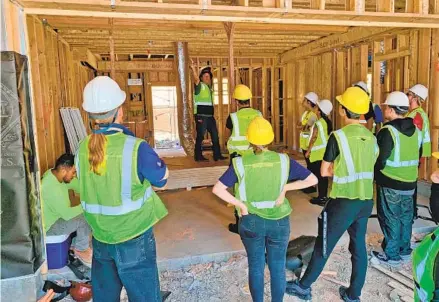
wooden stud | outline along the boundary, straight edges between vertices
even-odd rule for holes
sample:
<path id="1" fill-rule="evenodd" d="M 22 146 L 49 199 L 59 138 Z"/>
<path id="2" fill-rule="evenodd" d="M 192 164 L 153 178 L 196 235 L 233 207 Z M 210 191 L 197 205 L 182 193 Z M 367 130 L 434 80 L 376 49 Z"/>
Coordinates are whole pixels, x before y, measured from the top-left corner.
<path id="1" fill-rule="evenodd" d="M 296 86 L 295 104 L 296 112 L 296 119 L 297 117 L 295 128 L 295 144 L 296 146 L 295 151 L 299 152 L 300 145 L 299 144 L 299 135 L 300 129 L 296 126 L 300 121 L 300 117 L 303 113 L 303 108 L 301 104 L 304 98 L 306 88 L 306 84 L 304 75 L 307 69 L 306 60 L 299 60 L 296 65 L 296 81 L 297 79 Z"/>
<path id="2" fill-rule="evenodd" d="M 368 60 L 369 50 L 369 46 L 368 44 L 364 44 L 360 46 L 360 79 L 367 82 L 368 68 Z"/>
<path id="3" fill-rule="evenodd" d="M 358 14 L 363 14 L 365 11 L 365 0 L 346 0 L 346 10 L 355 12 Z"/>
<path id="4" fill-rule="evenodd" d="M 336 52 L 336 78 L 337 80 L 335 81 L 336 87 L 336 95 L 341 95 L 349 85 L 346 81 L 346 75 L 345 71 L 347 67 L 346 64 L 346 58 L 347 54 L 346 52 L 338 51 L 340 52 Z M 342 127 L 339 117 L 337 113 L 338 111 L 338 107 L 339 105 L 337 101 L 336 103 L 335 101 L 333 113 L 334 111 L 333 119 L 334 117 L 334 125 L 336 129 Z"/>
<path id="5" fill-rule="evenodd" d="M 234 64 L 233 42 L 233 39 L 235 24 L 230 22 L 225 22 L 224 25 L 227 34 L 229 45 L 229 70 L 228 74 L 229 92 L 229 107 L 232 113 L 236 111 L 236 105 L 233 98 L 233 93 L 235 85 L 234 70 L 235 69 Z"/>
<path id="6" fill-rule="evenodd" d="M 406 0 L 406 12 L 409 13 L 428 14 L 429 12 L 429 0 Z"/>
<path id="7" fill-rule="evenodd" d="M 394 11 L 394 7 L 395 5 L 394 0 L 379 0 L 381 1 L 377 1 L 377 11 L 380 12 L 386 12 L 393 13 Z"/>
<path id="8" fill-rule="evenodd" d="M 324 10 L 325 8 L 325 0 L 310 0 L 310 9 L 315 9 L 315 10 L 319 9 L 320 10 Z"/>
<path id="9" fill-rule="evenodd" d="M 432 152 L 438 152 L 439 130 L 439 30 L 432 30 L 431 64 L 431 79 L 429 89 L 430 87 L 428 102 L 430 103 L 431 113 L 430 115 L 431 127 Z M 438 159 L 431 157 L 430 162 L 429 171 L 428 175 L 430 175 L 437 169 L 438 165 Z"/>
<path id="10" fill-rule="evenodd" d="M 373 42 L 373 48 L 372 53 L 373 51 L 372 62 L 372 99 L 376 104 L 380 105 L 381 103 L 381 62 L 375 59 L 377 54 L 380 53 L 381 46 L 380 42 Z"/>
<path id="11" fill-rule="evenodd" d="M 109 41 L 110 57 L 110 77 L 113 79 L 117 78 L 116 77 L 115 60 L 115 56 L 114 41 L 112 32 L 113 30 L 114 22 L 113 18 L 111 18 L 109 19 L 110 29 Z"/>
<path id="12" fill-rule="evenodd" d="M 236 2 L 238 6 L 244 6 L 248 7 L 249 5 L 249 0 L 237 0 Z"/>
<path id="13" fill-rule="evenodd" d="M 412 30 L 410 33 L 410 45 L 411 55 L 409 58 L 409 86 L 412 86 L 416 84 L 418 76 L 417 77 L 418 71 L 418 49 L 419 31 L 417 30 Z"/>
<path id="14" fill-rule="evenodd" d="M 253 87 L 253 68 L 251 65 L 249 68 L 249 88 L 252 93 L 252 95 L 256 95 L 255 94 Z M 250 105 L 252 108 L 256 108 L 253 106 L 255 106 L 254 102 L 254 98 L 252 97 L 250 100 Z"/>
<path id="15" fill-rule="evenodd" d="M 432 14 L 439 14 L 439 0 L 430 0 L 429 3 L 429 13 Z"/>
<path id="16" fill-rule="evenodd" d="M 262 111 L 263 117 L 267 119 L 268 118 L 267 109 L 267 70 L 266 61 L 264 58 L 264 63 L 262 69 Z"/>
<path id="17" fill-rule="evenodd" d="M 223 72 L 220 59 L 217 59 L 217 66 L 220 66 L 217 70 L 218 95 L 218 111 L 217 109 L 218 114 L 219 136 L 221 149 L 225 148 L 224 147 L 225 139 L 224 130 L 224 121 L 225 123 L 224 116 L 223 95 Z"/>
<path id="18" fill-rule="evenodd" d="M 286 135 L 284 141 L 287 145 L 289 150 L 297 150 L 296 137 L 296 130 L 295 132 L 297 121 L 298 113 L 296 109 L 296 103 L 295 90 L 296 79 L 295 75 L 296 69 L 296 63 L 290 62 L 285 66 L 286 72 L 286 76 L 284 79 L 284 84 L 283 84 L 286 89 L 285 102 L 286 104 L 284 108 L 284 127 L 286 131 Z"/>
<path id="19" fill-rule="evenodd" d="M 274 132 L 276 133 L 275 114 L 275 103 L 274 99 L 275 95 L 275 86 L 274 88 L 275 80 L 275 72 L 274 63 L 270 68 L 270 104 L 269 102 L 270 110 L 270 120 L 273 127 Z"/>
<path id="20" fill-rule="evenodd" d="M 287 93 L 286 80 L 287 82 L 286 76 L 287 70 L 286 72 L 287 67 L 286 65 L 282 67 L 281 66 L 282 84 L 283 95 L 282 100 L 282 126 L 283 124 L 282 131 L 283 129 L 282 138 L 282 143 L 287 146 L 287 122 L 286 117 L 288 109 Z"/>

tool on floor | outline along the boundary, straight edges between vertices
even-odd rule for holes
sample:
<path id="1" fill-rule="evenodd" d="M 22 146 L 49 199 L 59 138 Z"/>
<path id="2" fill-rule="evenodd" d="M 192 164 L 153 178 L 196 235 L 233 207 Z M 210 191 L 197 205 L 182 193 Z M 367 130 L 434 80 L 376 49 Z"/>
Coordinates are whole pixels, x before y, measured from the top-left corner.
<path id="1" fill-rule="evenodd" d="M 302 272 L 303 266 L 308 265 L 312 255 L 316 238 L 315 236 L 301 236 L 297 238 L 290 241 L 287 248 L 286 263 L 286 268 L 294 273 L 297 278 L 300 278 Z"/>
<path id="2" fill-rule="evenodd" d="M 46 280 L 42 290 L 46 292 L 51 289 L 56 293 L 59 294 L 56 298 L 52 299 L 52 302 L 60 301 L 68 295 L 70 295 L 75 301 L 80 302 L 86 302 L 92 300 L 92 288 L 91 281 L 83 282 L 85 283 L 80 282 L 63 280 L 59 280 L 56 282 Z"/>

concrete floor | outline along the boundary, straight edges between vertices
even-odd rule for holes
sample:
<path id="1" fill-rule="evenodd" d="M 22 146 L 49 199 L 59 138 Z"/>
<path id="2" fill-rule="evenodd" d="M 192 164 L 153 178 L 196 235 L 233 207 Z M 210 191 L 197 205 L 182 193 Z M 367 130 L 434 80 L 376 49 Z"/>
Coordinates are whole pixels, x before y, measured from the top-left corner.
<path id="1" fill-rule="evenodd" d="M 227 259 L 232 253 L 243 250 L 243 246 L 238 235 L 230 233 L 227 228 L 228 224 L 234 220 L 233 210 L 211 193 L 211 187 L 189 191 L 185 190 L 159 193 L 169 211 L 169 215 L 154 227 L 157 244 L 159 263 L 160 267 L 176 268 L 193 263 L 207 262 L 216 260 Z M 287 196 L 292 204 L 293 212 L 290 217 L 291 225 L 291 239 L 302 235 L 317 235 L 317 218 L 323 208 L 309 203 L 309 195 L 299 192 L 289 192 Z M 368 227 L 368 233 L 381 233 L 377 219 L 370 219 Z M 433 223 L 420 220 L 416 220 L 414 230 L 425 227 L 433 226 Z M 427 199 L 419 196 L 419 203 L 427 204 Z M 342 241 L 349 240 L 346 232 Z"/>

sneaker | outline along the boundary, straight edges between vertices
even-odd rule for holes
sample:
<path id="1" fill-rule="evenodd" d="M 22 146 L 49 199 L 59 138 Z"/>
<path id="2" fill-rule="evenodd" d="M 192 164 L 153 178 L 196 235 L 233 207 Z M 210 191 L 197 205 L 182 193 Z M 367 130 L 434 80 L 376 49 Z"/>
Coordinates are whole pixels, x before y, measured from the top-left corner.
<path id="1" fill-rule="evenodd" d="M 80 251 L 76 249 L 74 249 L 74 253 L 77 258 L 85 265 L 89 267 L 91 267 L 92 261 L 92 249 L 90 248 L 87 249 L 83 251 Z"/>
<path id="2" fill-rule="evenodd" d="M 339 292 L 342 300 L 346 302 L 360 302 L 360 299 L 358 298 L 356 299 L 352 299 L 348 296 L 347 291 L 348 288 L 344 286 L 342 286 L 339 288 Z"/>
<path id="3" fill-rule="evenodd" d="M 315 205 L 324 206 L 327 202 L 330 199 L 327 197 L 315 197 L 310 200 L 310 203 Z"/>
<path id="4" fill-rule="evenodd" d="M 311 288 L 303 289 L 299 284 L 299 283 L 298 279 L 292 281 L 288 281 L 286 287 L 286 293 L 290 295 L 298 297 L 299 299 L 306 300 L 311 300 L 312 296 L 311 292 Z"/>
<path id="5" fill-rule="evenodd" d="M 238 230 L 238 225 L 236 224 L 230 223 L 228 227 L 228 228 L 230 232 L 238 234 L 239 233 Z"/>
<path id="6" fill-rule="evenodd" d="M 394 260 L 388 259 L 387 255 L 386 254 L 382 252 L 372 251 L 371 253 L 372 257 L 376 259 L 382 264 L 394 267 L 398 267 L 401 263 L 401 261 L 399 260 Z"/>
<path id="7" fill-rule="evenodd" d="M 407 262 L 411 260 L 411 254 L 403 255 L 401 254 L 400 256 L 403 262 Z"/>

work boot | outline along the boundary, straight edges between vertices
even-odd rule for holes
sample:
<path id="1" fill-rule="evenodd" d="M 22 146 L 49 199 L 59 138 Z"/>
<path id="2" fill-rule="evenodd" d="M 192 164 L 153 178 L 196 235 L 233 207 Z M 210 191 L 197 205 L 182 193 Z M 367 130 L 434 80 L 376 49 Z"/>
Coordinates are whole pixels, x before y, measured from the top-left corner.
<path id="1" fill-rule="evenodd" d="M 90 248 L 85 249 L 87 250 L 82 251 L 76 250 L 78 249 L 73 249 L 75 256 L 85 265 L 89 267 L 91 267 L 92 261 L 92 249 Z"/>
<path id="2" fill-rule="evenodd" d="M 302 189 L 300 190 L 304 193 L 309 194 L 317 192 L 317 190 L 315 186 L 311 186 L 313 187 L 310 187 Z"/>
<path id="3" fill-rule="evenodd" d="M 347 290 L 348 288 L 344 286 L 342 286 L 339 288 L 339 292 L 342 300 L 346 302 L 359 302 L 362 301 L 358 298 L 354 299 L 351 299 L 347 293 Z"/>
<path id="4" fill-rule="evenodd" d="M 298 297 L 299 299 L 306 300 L 311 300 L 312 296 L 311 292 L 311 288 L 303 289 L 299 284 L 299 283 L 298 279 L 292 281 L 288 281 L 286 287 L 286 293 L 290 295 Z"/>
<path id="5" fill-rule="evenodd" d="M 325 206 L 327 202 L 330 199 L 327 197 L 314 197 L 316 198 L 312 198 L 310 201 L 311 204 L 322 206 Z"/>
<path id="6" fill-rule="evenodd" d="M 236 234 L 240 233 L 238 231 L 238 224 L 236 224 L 230 223 L 228 227 L 229 231 Z"/>
<path id="7" fill-rule="evenodd" d="M 201 155 L 201 156 L 195 158 L 195 161 L 199 162 L 203 162 L 208 161 L 208 159 Z"/>
<path id="8" fill-rule="evenodd" d="M 400 267 L 398 266 L 402 263 L 401 262 L 400 260 L 392 260 L 388 258 L 386 254 L 382 252 L 372 251 L 371 254 L 373 258 L 379 261 L 379 263 L 390 267 Z"/>
<path id="9" fill-rule="evenodd" d="M 214 161 L 216 161 L 225 160 L 229 158 L 227 157 L 225 157 L 221 155 L 220 157 L 214 159 Z"/>

